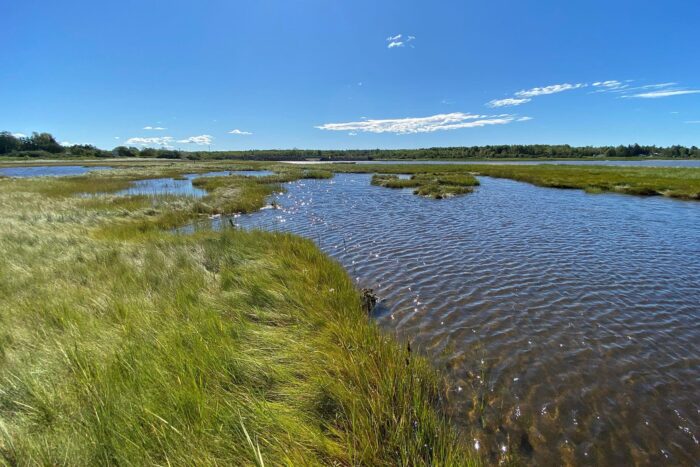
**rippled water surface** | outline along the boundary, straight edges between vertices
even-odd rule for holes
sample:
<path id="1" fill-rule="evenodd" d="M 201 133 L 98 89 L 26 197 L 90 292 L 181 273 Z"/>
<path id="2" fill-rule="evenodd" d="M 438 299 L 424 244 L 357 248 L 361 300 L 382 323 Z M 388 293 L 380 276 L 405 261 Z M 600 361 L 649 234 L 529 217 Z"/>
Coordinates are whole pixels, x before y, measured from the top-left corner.
<path id="1" fill-rule="evenodd" d="M 66 176 L 81 175 L 96 170 L 109 170 L 111 167 L 95 166 L 32 166 L 30 167 L 10 167 L 0 168 L 0 175 L 11 177 L 23 178 L 45 176 Z"/>
<path id="2" fill-rule="evenodd" d="M 274 198 L 279 207 L 236 218 L 243 227 L 288 230 L 311 238 L 344 265 L 361 286 L 374 288 L 382 300 L 375 317 L 384 329 L 412 342 L 448 372 L 452 385 L 449 396 L 453 418 L 473 430 L 481 448 L 497 459 L 503 449 L 516 451 L 530 462 L 547 465 L 568 462 L 603 465 L 638 463 L 665 464 L 695 464 L 700 458 L 700 320 L 700 203 L 609 194 L 592 195 L 576 190 L 555 190 L 502 179 L 481 178 L 482 185 L 472 195 L 439 201 L 420 198 L 407 191 L 370 186 L 370 175 L 346 174 L 327 180 L 304 180 L 288 184 L 288 191 Z"/>

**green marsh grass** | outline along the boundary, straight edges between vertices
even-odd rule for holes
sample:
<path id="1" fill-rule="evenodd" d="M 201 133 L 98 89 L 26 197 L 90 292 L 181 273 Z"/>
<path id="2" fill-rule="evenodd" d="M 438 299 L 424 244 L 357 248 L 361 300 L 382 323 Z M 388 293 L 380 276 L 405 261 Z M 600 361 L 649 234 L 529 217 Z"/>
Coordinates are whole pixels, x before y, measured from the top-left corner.
<path id="1" fill-rule="evenodd" d="M 0 179 L 0 333 L 0 465 L 423 465 L 473 465 L 479 462 L 440 411 L 445 385 L 429 363 L 378 331 L 361 308 L 358 293 L 345 271 L 308 241 L 289 234 L 233 230 L 180 235 L 164 230 L 210 212 L 257 209 L 279 185 L 236 176 L 195 180 L 209 192 L 204 198 L 169 196 L 117 196 L 104 192 L 145 175 L 163 176 L 162 168 L 142 167 L 61 179 Z"/>
<path id="2" fill-rule="evenodd" d="M 700 199 L 700 168 L 629 167 L 548 165 L 543 164 L 535 166 L 510 166 L 500 165 L 472 167 L 473 170 L 483 175 L 522 181 L 545 187 L 583 189 L 590 192 L 614 192 L 633 195 L 652 196 L 658 195 L 688 199 Z"/>
<path id="3" fill-rule="evenodd" d="M 390 188 L 414 188 L 414 194 L 435 199 L 441 199 L 469 193 L 473 191 L 473 187 L 479 185 L 478 180 L 470 174 L 466 173 L 442 173 L 438 174 L 422 173 L 416 173 L 407 178 L 400 178 L 396 175 L 390 174 L 377 174 L 373 175 L 371 182 L 374 185 Z"/>
<path id="4" fill-rule="evenodd" d="M 692 200 L 700 200 L 700 168 L 609 166 L 593 166 L 555 165 L 551 164 L 529 165 L 446 164 L 442 165 L 420 164 L 411 165 L 391 164 L 344 164 L 340 166 L 331 165 L 330 168 L 336 172 L 355 173 L 400 174 L 469 174 L 511 179 L 545 187 L 571 189 L 582 189 L 592 193 L 607 192 L 646 196 L 664 196 Z"/>

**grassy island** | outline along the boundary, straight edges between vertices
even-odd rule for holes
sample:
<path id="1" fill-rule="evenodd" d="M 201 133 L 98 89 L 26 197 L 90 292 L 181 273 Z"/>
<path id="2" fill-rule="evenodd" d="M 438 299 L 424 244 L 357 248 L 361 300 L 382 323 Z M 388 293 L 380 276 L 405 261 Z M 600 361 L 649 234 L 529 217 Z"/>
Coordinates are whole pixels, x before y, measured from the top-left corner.
<path id="1" fill-rule="evenodd" d="M 471 175 L 466 173 L 442 174 L 419 173 L 410 176 L 410 178 L 400 178 L 396 175 L 388 174 L 378 174 L 373 176 L 371 183 L 374 185 L 390 188 L 414 188 L 414 194 L 435 199 L 441 199 L 469 193 L 473 191 L 473 187 L 479 185 L 478 180 Z"/>

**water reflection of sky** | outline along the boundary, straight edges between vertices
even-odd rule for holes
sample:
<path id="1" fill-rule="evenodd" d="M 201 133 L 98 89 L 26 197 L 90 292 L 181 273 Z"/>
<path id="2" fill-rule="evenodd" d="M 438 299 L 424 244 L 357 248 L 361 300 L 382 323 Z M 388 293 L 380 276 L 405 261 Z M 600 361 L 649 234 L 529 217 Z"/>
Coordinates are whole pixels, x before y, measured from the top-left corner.
<path id="1" fill-rule="evenodd" d="M 112 167 L 96 166 L 34 166 L 30 167 L 10 167 L 0 168 L 0 175 L 11 177 L 22 178 L 46 176 L 69 176 L 82 175 L 89 172 L 99 170 L 108 170 Z"/>

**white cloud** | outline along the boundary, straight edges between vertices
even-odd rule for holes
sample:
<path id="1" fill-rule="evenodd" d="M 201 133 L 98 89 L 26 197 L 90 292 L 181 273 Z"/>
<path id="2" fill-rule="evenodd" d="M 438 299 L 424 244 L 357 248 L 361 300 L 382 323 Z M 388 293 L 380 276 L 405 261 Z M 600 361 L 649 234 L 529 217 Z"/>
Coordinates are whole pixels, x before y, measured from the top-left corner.
<path id="1" fill-rule="evenodd" d="M 160 127 L 146 126 L 142 129 L 146 130 L 150 130 L 161 131 L 166 130 L 166 128 Z"/>
<path id="2" fill-rule="evenodd" d="M 510 115 L 498 115 L 492 116 L 460 113 L 441 114 L 425 117 L 389 119 L 378 120 L 372 119 L 355 122 L 339 123 L 328 123 L 315 127 L 322 130 L 335 131 L 406 134 L 425 133 L 444 130 L 449 130 L 507 124 L 516 119 Z"/>
<path id="3" fill-rule="evenodd" d="M 181 140 L 177 140 L 178 143 L 188 144 L 207 145 L 212 144 L 213 137 L 210 135 L 201 135 L 197 136 L 192 136 Z"/>
<path id="4" fill-rule="evenodd" d="M 601 81 L 592 83 L 592 86 L 596 87 L 609 88 L 618 88 L 623 85 L 623 83 L 617 80 L 609 80 L 605 81 Z"/>
<path id="5" fill-rule="evenodd" d="M 700 120 L 693 120 L 689 121 L 685 121 L 684 123 L 689 124 L 700 124 Z"/>
<path id="6" fill-rule="evenodd" d="M 657 89 L 664 88 L 677 85 L 679 83 L 673 82 L 666 82 L 668 83 L 653 84 L 641 86 L 634 89 Z"/>
<path id="7" fill-rule="evenodd" d="M 228 132 L 229 134 L 240 135 L 250 135 L 254 134 L 252 132 L 244 131 L 238 129 L 234 129 Z"/>
<path id="8" fill-rule="evenodd" d="M 129 145 L 152 146 L 157 146 L 170 147 L 170 143 L 172 143 L 175 138 L 168 136 L 163 137 L 133 137 L 126 140 L 124 144 Z"/>
<path id="9" fill-rule="evenodd" d="M 27 135 L 19 132 L 15 133 L 12 133 L 12 137 L 13 136 L 16 138 L 22 138 L 27 137 Z"/>
<path id="10" fill-rule="evenodd" d="M 612 81 L 596 82 L 591 85 L 597 89 L 592 93 L 606 93 L 627 94 L 637 92 L 666 88 L 677 85 L 677 83 L 673 82 L 632 86 L 629 83 L 633 82 L 633 80 L 627 80 L 624 82 L 620 82 L 616 80 L 610 80 Z"/>
<path id="11" fill-rule="evenodd" d="M 621 96 L 627 98 L 659 98 L 691 94 L 696 94 L 700 93 L 700 90 L 694 90 L 659 90 L 629 95 Z"/>
<path id="12" fill-rule="evenodd" d="M 519 122 L 523 122 L 533 120 L 533 117 L 525 116 L 521 117 L 520 117 L 515 121 Z"/>
<path id="13" fill-rule="evenodd" d="M 413 35 L 409 35 L 403 40 L 403 34 L 398 34 L 396 35 L 387 37 L 385 42 L 388 42 L 387 48 L 391 49 L 394 48 L 404 47 L 408 44 L 412 49 L 415 47 L 411 44 L 409 44 L 417 38 Z"/>
<path id="14" fill-rule="evenodd" d="M 629 82 L 631 81 L 622 82 L 618 80 L 609 80 L 605 81 L 600 81 L 592 83 L 592 86 L 596 89 L 591 93 L 615 93 L 626 92 L 626 90 L 630 88 Z"/>
<path id="15" fill-rule="evenodd" d="M 561 84 L 557 84 L 543 87 L 537 87 L 527 90 L 522 90 L 515 93 L 516 96 L 520 98 L 529 98 L 538 96 L 545 95 L 553 94 L 575 89 L 581 88 L 587 86 L 582 83 L 572 84 L 566 83 Z"/>
<path id="16" fill-rule="evenodd" d="M 117 140 L 121 138 L 119 136 L 115 136 L 114 139 Z"/>
<path id="17" fill-rule="evenodd" d="M 531 98 L 506 98 L 504 99 L 497 99 L 489 101 L 486 105 L 493 108 L 499 107 L 510 106 L 515 106 L 523 104 L 531 101 Z"/>

